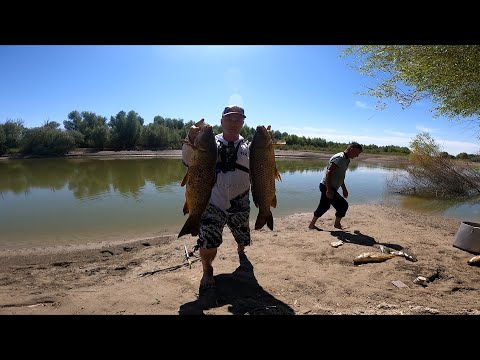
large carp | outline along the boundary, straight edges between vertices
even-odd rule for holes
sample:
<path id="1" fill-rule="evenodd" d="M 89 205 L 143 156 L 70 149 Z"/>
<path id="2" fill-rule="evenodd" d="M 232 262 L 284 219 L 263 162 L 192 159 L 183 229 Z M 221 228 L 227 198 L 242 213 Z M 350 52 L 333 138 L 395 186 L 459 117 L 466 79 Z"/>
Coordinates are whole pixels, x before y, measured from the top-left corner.
<path id="1" fill-rule="evenodd" d="M 275 187 L 275 179 L 282 181 L 276 167 L 274 148 L 269 130 L 271 126 L 266 127 L 261 125 L 257 127 L 250 146 L 250 163 L 249 170 L 253 202 L 259 211 L 255 224 L 255 230 L 261 229 L 266 224 L 273 231 L 273 216 L 270 207 L 276 207 L 277 203 Z"/>
<path id="2" fill-rule="evenodd" d="M 217 160 L 217 147 L 214 134 L 213 129 L 209 124 L 201 128 L 199 133 L 195 139 L 193 144 L 189 144 L 193 149 L 193 155 L 185 175 L 180 186 L 186 185 L 185 202 L 183 209 L 184 216 L 188 212 L 189 216 L 179 234 L 178 237 L 188 234 L 194 236 L 198 235 L 200 226 L 200 220 L 201 216 L 207 207 L 211 196 L 211 192 L 214 185 L 216 177 L 215 168 Z"/>

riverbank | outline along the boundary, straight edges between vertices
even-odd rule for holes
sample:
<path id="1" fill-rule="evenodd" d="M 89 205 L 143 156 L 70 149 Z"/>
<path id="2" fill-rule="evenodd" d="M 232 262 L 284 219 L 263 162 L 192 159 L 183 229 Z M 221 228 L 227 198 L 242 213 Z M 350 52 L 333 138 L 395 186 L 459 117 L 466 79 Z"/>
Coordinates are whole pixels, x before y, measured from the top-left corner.
<path id="1" fill-rule="evenodd" d="M 115 151 L 92 151 L 88 149 L 78 149 L 67 154 L 67 157 L 107 158 L 129 158 L 140 157 L 145 158 L 156 157 L 181 158 L 181 150 L 160 150 L 162 151 L 144 150 L 139 151 L 135 150 Z M 293 158 L 302 159 L 306 158 L 323 159 L 328 160 L 333 154 L 332 152 L 320 151 L 286 150 L 275 149 L 275 154 L 277 158 Z M 377 163 L 408 163 L 408 156 L 375 154 L 363 153 L 354 161 Z"/>
<path id="2" fill-rule="evenodd" d="M 181 158 L 181 150 L 133 150 L 111 151 L 109 150 L 95 151 L 91 149 L 80 148 L 72 151 L 65 155 L 66 158 L 93 158 L 106 159 L 129 158 Z M 333 152 L 319 151 L 287 150 L 283 150 L 275 149 L 276 158 L 307 159 L 317 159 L 328 160 L 333 154 Z M 409 156 L 362 153 L 355 161 L 371 163 L 409 163 Z M 0 160 L 8 160 L 9 156 L 0 156 Z M 9 157 L 13 159 L 14 157 Z"/>
<path id="3" fill-rule="evenodd" d="M 349 227 L 343 231 L 333 228 L 334 211 L 330 210 L 317 223 L 320 231 L 307 229 L 312 214 L 298 214 L 277 218 L 274 211 L 274 229 L 252 230 L 252 246 L 247 247 L 246 257 L 239 259 L 231 233 L 225 228 L 224 241 L 214 262 L 216 290 L 200 294 L 198 288 L 202 272 L 199 258 L 195 255 L 190 269 L 184 258 L 184 244 L 192 247 L 196 239 L 188 236 L 179 239 L 173 234 L 155 238 L 84 245 L 0 251 L 0 314 L 232 314 L 277 314 L 316 315 L 366 314 L 425 315 L 445 314 L 480 315 L 480 306 L 478 301 L 480 268 L 468 265 L 467 261 L 475 255 L 451 246 L 460 224 L 458 220 L 441 218 L 377 204 L 351 206 L 343 223 Z M 380 263 L 354 265 L 353 258 L 365 252 L 380 252 L 380 245 L 407 251 L 416 257 L 415 263 L 400 255 Z M 412 281 L 418 276 L 426 276 L 428 282 L 420 286 Z M 331 243 L 342 239 L 343 245 L 334 248 Z"/>

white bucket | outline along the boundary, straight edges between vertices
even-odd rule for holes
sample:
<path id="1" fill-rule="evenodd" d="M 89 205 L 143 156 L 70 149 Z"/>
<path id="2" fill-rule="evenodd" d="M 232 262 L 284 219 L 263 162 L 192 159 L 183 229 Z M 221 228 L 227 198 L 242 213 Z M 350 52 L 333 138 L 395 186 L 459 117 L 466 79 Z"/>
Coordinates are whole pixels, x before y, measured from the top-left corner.
<path id="1" fill-rule="evenodd" d="M 462 222 L 454 237 L 453 246 L 472 253 L 480 254 L 480 224 L 471 222 Z"/>

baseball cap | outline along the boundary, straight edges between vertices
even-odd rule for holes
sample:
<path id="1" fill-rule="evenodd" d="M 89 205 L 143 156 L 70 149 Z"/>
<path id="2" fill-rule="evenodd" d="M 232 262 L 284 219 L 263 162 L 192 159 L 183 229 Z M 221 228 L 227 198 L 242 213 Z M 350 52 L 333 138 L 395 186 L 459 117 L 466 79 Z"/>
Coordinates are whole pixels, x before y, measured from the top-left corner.
<path id="1" fill-rule="evenodd" d="M 244 109 L 242 107 L 235 105 L 230 105 L 226 107 L 225 108 L 222 113 L 222 117 L 231 114 L 242 114 L 245 119 L 246 117 L 244 113 Z"/>

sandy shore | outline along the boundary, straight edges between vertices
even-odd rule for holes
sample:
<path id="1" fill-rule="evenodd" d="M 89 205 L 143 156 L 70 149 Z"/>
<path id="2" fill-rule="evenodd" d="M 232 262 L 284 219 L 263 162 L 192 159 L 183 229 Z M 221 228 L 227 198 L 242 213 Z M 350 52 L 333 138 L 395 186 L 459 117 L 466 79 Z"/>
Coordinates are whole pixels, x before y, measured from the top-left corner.
<path id="1" fill-rule="evenodd" d="M 231 233 L 225 227 L 224 240 L 214 264 L 216 287 L 215 291 L 199 292 L 199 284 L 202 273 L 200 259 L 194 255 L 191 269 L 184 258 L 184 243 L 189 248 L 195 244 L 195 237 L 178 238 L 173 234 L 157 238 L 82 245 L 0 251 L 0 314 L 153 314 L 243 314 L 319 315 L 362 314 L 428 315 L 443 314 L 480 315 L 479 289 L 480 267 L 469 266 L 466 262 L 475 255 L 451 246 L 460 224 L 458 220 L 427 215 L 378 204 L 351 206 L 342 224 L 348 227 L 343 232 L 333 228 L 334 214 L 333 208 L 317 222 L 320 231 L 307 229 L 312 213 L 296 214 L 279 218 L 275 217 L 274 232 L 268 229 L 252 230 L 252 246 L 248 247 L 244 258 L 239 258 Z M 354 264 L 354 257 L 366 252 L 380 252 L 381 245 L 413 254 L 417 262 L 398 256 L 380 263 Z M 70 157 L 181 157 L 178 150 L 154 152 L 72 152 Z M 328 159 L 332 153 L 314 152 L 292 152 L 277 150 L 277 157 L 303 158 L 308 157 Z M 407 162 L 408 158 L 402 157 L 362 154 L 356 161 L 373 162 Z M 427 282 L 420 286 L 412 281 L 419 276 L 427 277 Z M 342 239 L 343 245 L 334 248 L 331 243 Z"/>
<path id="2" fill-rule="evenodd" d="M 444 314 L 479 315 L 480 268 L 466 264 L 474 255 L 451 246 L 460 221 L 416 213 L 375 204 L 351 206 L 343 224 L 349 227 L 343 231 L 333 228 L 334 211 L 330 210 L 317 224 L 322 231 L 306 229 L 312 214 L 297 214 L 275 219 L 274 232 L 268 229 L 252 230 L 253 245 L 247 248 L 246 257 L 239 260 L 231 233 L 225 228 L 224 240 L 214 264 L 215 270 L 216 290 L 199 294 L 198 288 L 202 272 L 199 259 L 195 256 L 190 269 L 184 258 L 183 245 L 191 246 L 196 242 L 194 237 L 176 238 L 176 234 L 158 238 L 103 244 L 0 251 L 0 314 L 258 314 L 306 315 L 365 314 L 427 315 Z M 410 252 L 417 258 L 416 262 L 397 256 L 384 262 L 354 265 L 353 259 L 364 252 L 379 252 L 380 244 Z M 425 285 L 417 285 L 412 281 L 420 275 L 429 279 Z M 345 243 L 337 248 L 330 244 L 340 239 Z"/>

